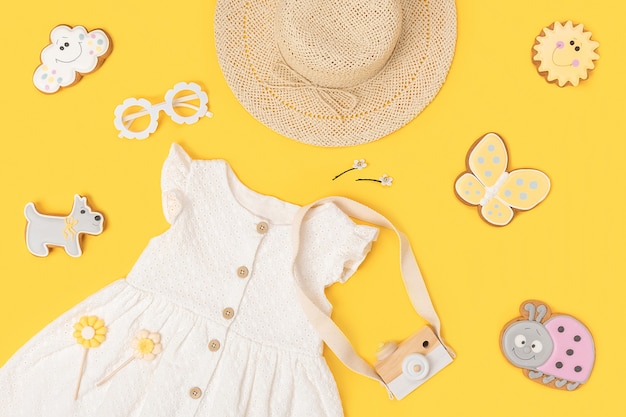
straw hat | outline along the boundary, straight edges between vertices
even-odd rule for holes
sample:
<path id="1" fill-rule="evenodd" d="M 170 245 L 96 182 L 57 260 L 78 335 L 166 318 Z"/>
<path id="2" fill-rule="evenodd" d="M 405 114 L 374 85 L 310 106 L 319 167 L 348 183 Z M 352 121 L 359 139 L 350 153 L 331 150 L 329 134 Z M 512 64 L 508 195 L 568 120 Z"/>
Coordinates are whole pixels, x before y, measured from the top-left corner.
<path id="1" fill-rule="evenodd" d="M 226 80 L 239 101 L 251 114 L 265 125 L 283 135 L 308 144 L 320 146 L 349 146 L 374 141 L 404 126 L 422 111 L 433 99 L 444 82 L 452 60 L 456 38 L 456 10 L 454 0 L 218 0 L 215 19 L 215 35 L 218 59 Z"/>

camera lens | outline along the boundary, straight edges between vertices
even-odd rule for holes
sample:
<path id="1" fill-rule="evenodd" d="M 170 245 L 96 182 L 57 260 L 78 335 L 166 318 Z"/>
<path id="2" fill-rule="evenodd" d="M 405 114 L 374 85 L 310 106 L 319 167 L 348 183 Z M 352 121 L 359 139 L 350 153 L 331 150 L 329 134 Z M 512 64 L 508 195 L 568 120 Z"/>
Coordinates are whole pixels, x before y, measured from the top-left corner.
<path id="1" fill-rule="evenodd" d="M 428 375 L 429 371 L 429 365 L 428 360 L 425 356 L 420 354 L 415 353 L 409 355 L 405 357 L 402 363 L 402 369 L 403 373 L 408 379 L 413 380 L 419 380 L 423 379 Z"/>

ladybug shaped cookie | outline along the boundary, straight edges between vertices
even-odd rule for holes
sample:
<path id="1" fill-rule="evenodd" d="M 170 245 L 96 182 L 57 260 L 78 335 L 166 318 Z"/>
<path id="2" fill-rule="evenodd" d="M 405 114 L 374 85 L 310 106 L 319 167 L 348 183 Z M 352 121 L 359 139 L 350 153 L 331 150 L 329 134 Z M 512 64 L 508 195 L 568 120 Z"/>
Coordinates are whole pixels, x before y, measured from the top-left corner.
<path id="1" fill-rule="evenodd" d="M 501 332 L 500 345 L 502 351 L 507 360 L 517 367 L 522 368 L 525 375 L 535 381 L 554 388 L 574 390 L 587 381 L 591 373 L 595 359 L 595 350 L 593 338 L 586 326 L 572 316 L 560 314 L 552 314 L 550 309 L 545 303 L 535 300 L 528 300 L 521 304 L 520 309 L 521 316 L 507 323 Z"/>

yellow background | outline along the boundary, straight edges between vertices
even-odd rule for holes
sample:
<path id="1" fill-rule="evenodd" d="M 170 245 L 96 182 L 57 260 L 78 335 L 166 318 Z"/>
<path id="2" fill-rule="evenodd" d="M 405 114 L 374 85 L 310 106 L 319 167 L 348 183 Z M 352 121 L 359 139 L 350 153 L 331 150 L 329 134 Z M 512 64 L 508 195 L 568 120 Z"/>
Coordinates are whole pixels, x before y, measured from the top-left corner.
<path id="1" fill-rule="evenodd" d="M 326 356 L 335 375 L 347 417 L 434 415 L 461 416 L 550 414 L 568 416 L 624 416 L 625 276 L 626 197 L 624 192 L 626 69 L 625 7 L 624 2 L 575 0 L 525 1 L 478 0 L 458 2 L 458 39 L 454 61 L 444 87 L 431 105 L 408 126 L 375 143 L 348 148 L 319 149 L 282 137 L 257 122 L 238 103 L 224 81 L 216 59 L 213 30 L 215 0 L 174 2 L 108 0 L 100 2 L 67 1 L 62 4 L 39 1 L 10 2 L 0 17 L 2 48 L 2 151 L 0 155 L 0 176 L 3 186 L 0 208 L 0 365 L 51 320 L 92 293 L 126 274 L 150 239 L 168 227 L 161 212 L 160 168 L 172 142 L 179 142 L 196 159 L 224 158 L 230 162 L 243 182 L 254 190 L 300 204 L 328 195 L 345 195 L 379 210 L 408 234 L 442 322 L 444 335 L 459 356 L 454 363 L 402 401 L 390 401 L 380 385 L 349 371 L 329 352 Z M 556 311 L 575 315 L 593 331 L 597 350 L 596 366 L 588 383 L 574 393 L 550 389 L 530 381 L 504 359 L 498 345 L 501 326 L 518 315 L 519 304 L 530 297 L 544 300 Z M 334 317 L 363 355 L 371 361 L 379 341 L 406 337 L 423 324 L 409 306 L 398 272 L 396 240 L 392 232 L 384 231 L 357 275 L 346 284 L 326 291 L 335 308 Z M 532 211 L 520 214 L 505 228 L 492 227 L 479 218 L 477 209 L 460 203 L 452 190 L 456 176 L 464 170 L 466 153 L 474 141 L 488 131 L 500 132 L 510 151 L 509 168 L 533 167 L 545 171 L 553 182 L 548 198 Z M 60 23 L 105 29 L 113 39 L 114 51 L 99 70 L 52 97 L 36 91 L 31 79 L 52 28 Z M 198 81 L 208 93 L 213 117 L 189 126 L 178 126 L 162 113 L 157 132 L 144 141 L 120 140 L 113 125 L 113 108 L 129 97 L 144 97 L 156 103 L 177 81 Z M 596 69 L 577 87 L 560 88 L 539 76 L 531 60 L 531 45 L 544 26 L 569 19 L 583 23 L 600 45 Z M 24 205 L 31 200 L 43 214 L 68 214 L 74 193 L 86 195 L 91 206 L 105 215 L 105 231 L 99 236 L 83 236 L 83 256 L 76 259 L 55 248 L 47 258 L 37 258 L 26 251 Z M 367 169 L 330 181 L 356 159 L 366 158 Z M 353 180 L 360 176 L 376 178 L 385 172 L 394 178 L 393 187 Z"/>

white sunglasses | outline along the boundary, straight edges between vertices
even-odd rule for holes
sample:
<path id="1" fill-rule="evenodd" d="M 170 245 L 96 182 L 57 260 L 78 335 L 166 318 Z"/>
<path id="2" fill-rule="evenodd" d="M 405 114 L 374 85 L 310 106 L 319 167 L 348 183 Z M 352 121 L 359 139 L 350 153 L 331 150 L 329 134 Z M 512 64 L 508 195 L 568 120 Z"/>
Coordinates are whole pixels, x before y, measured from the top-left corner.
<path id="1" fill-rule="evenodd" d="M 154 105 L 149 101 L 145 99 L 128 98 L 120 105 L 116 106 L 114 123 L 116 128 L 120 131 L 119 138 L 138 139 L 145 139 L 157 129 L 159 113 L 162 109 L 175 122 L 179 124 L 192 124 L 197 122 L 203 116 L 212 117 L 212 113 L 207 109 L 208 97 L 198 84 L 181 82 L 176 84 L 173 88 L 167 91 L 164 102 Z M 130 127 L 135 120 L 146 115 L 150 115 L 150 121 L 148 125 L 145 129 L 138 131 L 130 130 Z M 184 107 L 189 108 L 195 111 L 192 115 L 184 116 L 178 113 L 173 109 L 178 107 Z M 131 107 L 139 107 L 144 109 L 133 113 L 123 114 Z M 173 98 L 182 91 L 190 91 L 192 94 L 177 98 Z M 187 102 L 193 100 L 199 100 L 199 107 Z"/>

